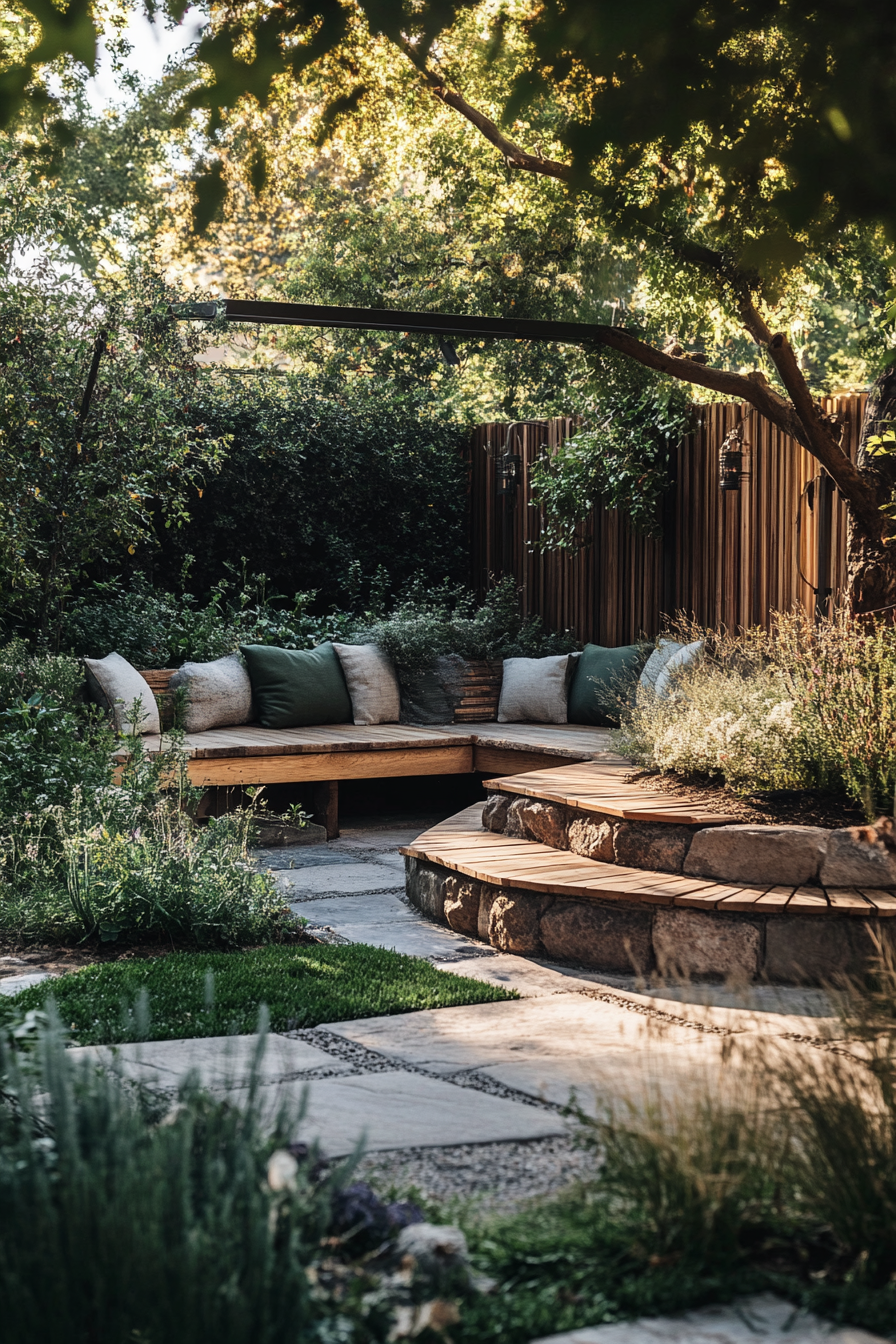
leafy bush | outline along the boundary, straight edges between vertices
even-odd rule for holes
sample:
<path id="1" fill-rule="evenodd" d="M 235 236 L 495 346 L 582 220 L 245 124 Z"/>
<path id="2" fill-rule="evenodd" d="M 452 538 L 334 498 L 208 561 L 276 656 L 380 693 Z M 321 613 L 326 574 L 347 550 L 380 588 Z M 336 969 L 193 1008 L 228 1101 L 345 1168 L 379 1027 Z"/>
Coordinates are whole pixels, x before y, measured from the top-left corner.
<path id="1" fill-rule="evenodd" d="M 112 761 L 104 760 L 105 782 L 92 790 L 77 784 L 64 802 L 17 817 L 6 836 L 0 892 L 0 931 L 26 939 L 172 939 L 201 946 L 229 946 L 277 937 L 294 924 L 269 875 L 255 873 L 246 851 L 253 819 L 248 812 L 237 812 L 200 826 L 192 821 L 188 807 L 199 795 L 186 784 L 185 762 L 175 747 L 151 760 L 142 755 L 138 739 L 116 785 L 111 782 Z"/>
<path id="2" fill-rule="evenodd" d="M 327 638 L 336 639 L 346 636 L 353 618 L 346 612 L 317 617 L 309 612 L 315 593 L 297 593 L 290 599 L 267 593 L 265 574 L 247 578 L 245 559 L 241 574 L 228 564 L 228 575 L 216 584 L 204 605 L 187 591 L 181 596 L 152 588 L 144 576 L 137 574 L 127 589 L 119 578 L 93 584 L 93 591 L 70 605 L 61 626 L 61 643 L 84 657 L 103 657 L 114 650 L 138 667 L 178 666 L 186 660 L 211 661 L 233 651 L 242 643 L 273 644 L 289 648 L 310 648 Z"/>
<path id="3" fill-rule="evenodd" d="M 427 589 L 422 583 L 415 584 L 388 616 L 358 626 L 352 633 L 353 642 L 375 641 L 390 654 L 401 676 L 408 680 L 423 673 L 434 657 L 452 652 L 471 660 L 522 656 L 533 657 L 569 652 L 577 646 L 569 633 L 555 634 L 545 630 L 540 617 L 522 617 L 515 582 L 509 578 L 497 583 L 477 609 L 475 597 L 468 590 L 445 583 L 439 587 Z"/>
<path id="4" fill-rule="evenodd" d="M 187 491 L 195 492 L 217 467 L 224 444 L 207 430 L 195 408 L 196 370 L 189 351 L 194 335 L 170 322 L 168 304 L 173 296 L 155 276 L 134 270 L 121 280 L 104 276 L 89 286 L 39 264 L 26 274 L 0 277 L 0 395 L 3 405 L 0 451 L 3 508 L 0 512 L 0 561 L 5 579 L 0 599 L 0 620 L 8 631 L 25 630 L 53 643 L 62 606 L 86 575 L 98 566 L 128 566 L 130 556 L 155 545 L 156 510 L 162 510 L 169 528 L 178 522 Z M 95 392 L 87 414 L 80 414 L 88 375 L 97 351 L 101 354 Z"/>
<path id="5" fill-rule="evenodd" d="M 648 766 L 689 776 L 715 776 L 743 793 L 774 789 L 828 788 L 844 791 L 871 816 L 892 809 L 896 777 L 896 627 L 881 620 L 855 620 L 842 611 L 817 624 L 803 614 L 774 614 L 770 631 L 755 629 L 734 636 L 723 630 L 702 630 L 683 621 L 673 632 L 680 640 L 704 639 L 704 658 L 677 673 L 673 694 L 661 700 L 648 687 L 639 686 L 634 704 L 623 711 L 617 749 Z"/>
<path id="6" fill-rule="evenodd" d="M 245 556 L 248 574 L 265 574 L 272 589 L 285 593 L 314 591 L 317 612 L 365 610 L 384 573 L 394 597 L 419 573 L 430 583 L 465 574 L 466 432 L 462 425 L 424 413 L 394 396 L 389 384 L 347 387 L 329 395 L 299 376 L 244 378 L 211 373 L 199 380 L 195 411 L 211 436 L 229 441 L 226 463 L 191 496 L 185 525 L 160 532 L 161 553 L 154 567 L 157 582 L 176 589 L 187 557 L 195 557 L 189 583 L 198 594 L 211 591 L 235 556 Z"/>
<path id="7" fill-rule="evenodd" d="M 240 952 L 180 952 L 145 960 L 99 964 L 30 988 L 0 1006 L 12 1015 L 42 1008 L 52 999 L 82 1045 L 130 1040 L 138 1024 L 134 1006 L 141 994 L 149 993 L 150 1017 L 140 1037 L 159 1040 L 253 1031 L 261 1004 L 265 1004 L 273 1031 L 284 1031 L 315 1026 L 321 1023 L 475 1003 L 497 1002 L 517 997 L 515 992 L 437 969 L 425 960 L 362 944 L 339 946 L 293 944 L 250 949 Z"/>

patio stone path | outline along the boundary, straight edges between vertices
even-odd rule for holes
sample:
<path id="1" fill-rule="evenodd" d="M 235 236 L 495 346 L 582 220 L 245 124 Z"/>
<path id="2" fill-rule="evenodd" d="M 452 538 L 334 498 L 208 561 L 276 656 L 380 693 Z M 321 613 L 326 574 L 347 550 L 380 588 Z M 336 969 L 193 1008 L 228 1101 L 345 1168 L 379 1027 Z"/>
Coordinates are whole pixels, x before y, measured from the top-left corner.
<path id="1" fill-rule="evenodd" d="M 410 817 L 398 824 L 350 828 L 330 844 L 260 851 L 258 861 L 272 870 L 280 890 L 317 936 L 332 942 L 364 942 L 427 958 L 437 967 L 518 990 L 519 1001 L 434 1010 L 341 1023 L 270 1037 L 258 1078 L 266 1111 L 307 1101 L 301 1135 L 318 1139 L 326 1156 L 349 1154 L 363 1136 L 370 1154 L 364 1168 L 417 1185 L 437 1199 L 474 1194 L 503 1204 L 568 1183 L 573 1172 L 584 1170 L 562 1113 L 573 1091 L 586 1109 L 655 1085 L 678 1093 L 697 1077 L 719 1076 L 734 1037 L 814 1037 L 828 1008 L 820 991 L 762 989 L 744 997 L 722 987 L 681 987 L 647 992 L 633 977 L 607 976 L 501 953 L 425 920 L 404 900 L 404 864 L 397 852 L 432 821 Z M 173 1093 L 179 1076 L 194 1068 L 205 1085 L 239 1094 L 254 1047 L 253 1037 L 147 1043 L 118 1049 L 119 1066 L 131 1076 Z M 532 1172 L 516 1192 L 495 1168 L 502 1163 L 512 1170 Z M 84 1058 L 109 1059 L 109 1048 L 88 1047 L 75 1051 Z M 22 985 L 25 975 L 0 982 L 7 993 Z M 433 1150 L 445 1150 L 445 1164 L 437 1163 Z"/>
<path id="2" fill-rule="evenodd" d="M 730 1305 L 709 1306 L 677 1317 L 646 1318 L 633 1322 L 578 1329 L 540 1339 L 533 1344 L 885 1344 L 880 1337 L 857 1328 L 833 1326 L 770 1294 L 763 1294 L 741 1299 Z"/>

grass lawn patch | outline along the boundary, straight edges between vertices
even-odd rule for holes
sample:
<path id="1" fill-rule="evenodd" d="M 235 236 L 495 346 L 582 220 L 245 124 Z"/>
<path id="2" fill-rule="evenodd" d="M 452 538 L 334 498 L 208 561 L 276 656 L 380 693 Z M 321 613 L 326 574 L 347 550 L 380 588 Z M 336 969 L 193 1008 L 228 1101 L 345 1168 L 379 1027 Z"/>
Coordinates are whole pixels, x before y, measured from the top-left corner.
<path id="1" fill-rule="evenodd" d="M 272 1031 L 308 1028 L 322 1023 L 427 1009 L 508 1000 L 519 996 L 514 992 L 434 968 L 427 960 L 365 945 L 273 945 L 235 952 L 176 952 L 158 958 L 92 965 L 29 988 L 0 1002 L 0 1022 L 55 1000 L 62 1020 L 80 1044 L 116 1043 L 134 1038 L 136 1027 L 134 1005 L 142 990 L 149 995 L 150 1039 L 159 1040 L 254 1032 L 261 1003 L 267 1004 Z"/>

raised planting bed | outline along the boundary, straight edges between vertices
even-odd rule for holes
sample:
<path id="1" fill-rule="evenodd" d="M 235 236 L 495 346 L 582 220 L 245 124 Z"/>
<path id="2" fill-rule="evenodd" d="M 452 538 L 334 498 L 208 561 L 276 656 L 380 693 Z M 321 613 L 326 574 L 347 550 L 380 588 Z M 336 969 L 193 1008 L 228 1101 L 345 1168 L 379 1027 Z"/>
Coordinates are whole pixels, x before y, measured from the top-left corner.
<path id="1" fill-rule="evenodd" d="M 408 898 L 427 916 L 506 951 L 546 957 L 599 970 L 742 982 L 820 983 L 863 972 L 876 953 L 874 938 L 896 938 L 896 856 L 882 844 L 871 844 L 852 828 L 742 825 L 683 799 L 667 799 L 628 782 L 629 767 L 594 762 L 488 781 L 489 800 L 430 830 L 406 848 Z"/>

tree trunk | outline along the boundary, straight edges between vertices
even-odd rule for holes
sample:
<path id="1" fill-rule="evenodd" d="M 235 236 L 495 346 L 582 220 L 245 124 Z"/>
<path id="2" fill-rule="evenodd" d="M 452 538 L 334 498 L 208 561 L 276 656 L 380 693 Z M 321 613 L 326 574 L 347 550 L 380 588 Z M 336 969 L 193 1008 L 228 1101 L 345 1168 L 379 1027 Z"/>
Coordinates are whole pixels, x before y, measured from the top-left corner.
<path id="1" fill-rule="evenodd" d="M 886 543 L 880 534 L 872 535 L 858 524 L 850 510 L 848 521 L 848 588 L 851 611 L 856 614 L 879 613 L 896 621 L 896 540 Z M 879 507 L 893 500 L 896 489 L 896 455 L 872 456 L 867 452 L 866 445 L 868 437 L 896 424 L 896 365 L 889 365 L 871 387 L 863 421 L 857 465 L 874 493 Z"/>

